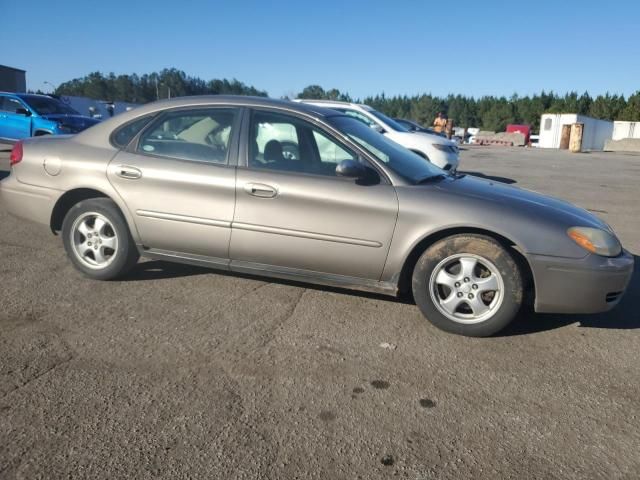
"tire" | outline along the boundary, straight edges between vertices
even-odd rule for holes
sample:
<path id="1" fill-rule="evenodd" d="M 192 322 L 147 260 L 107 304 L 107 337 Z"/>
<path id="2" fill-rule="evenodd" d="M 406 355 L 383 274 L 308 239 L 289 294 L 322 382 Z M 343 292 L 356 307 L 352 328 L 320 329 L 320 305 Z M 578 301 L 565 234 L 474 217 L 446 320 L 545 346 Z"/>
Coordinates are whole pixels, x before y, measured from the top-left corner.
<path id="1" fill-rule="evenodd" d="M 516 316 L 522 303 L 523 293 L 523 282 L 521 273 L 515 260 L 505 248 L 491 237 L 473 234 L 462 234 L 452 236 L 439 240 L 428 248 L 417 261 L 412 278 L 412 288 L 415 301 L 424 316 L 435 326 L 450 333 L 474 337 L 483 337 L 493 335 L 507 326 Z"/>
<path id="2" fill-rule="evenodd" d="M 62 227 L 63 243 L 67 254 L 75 268 L 91 279 L 100 280 L 110 280 L 125 276 L 137 262 L 139 258 L 139 254 L 126 222 L 117 206 L 112 200 L 105 198 L 92 198 L 77 203 L 68 211 L 64 219 Z"/>

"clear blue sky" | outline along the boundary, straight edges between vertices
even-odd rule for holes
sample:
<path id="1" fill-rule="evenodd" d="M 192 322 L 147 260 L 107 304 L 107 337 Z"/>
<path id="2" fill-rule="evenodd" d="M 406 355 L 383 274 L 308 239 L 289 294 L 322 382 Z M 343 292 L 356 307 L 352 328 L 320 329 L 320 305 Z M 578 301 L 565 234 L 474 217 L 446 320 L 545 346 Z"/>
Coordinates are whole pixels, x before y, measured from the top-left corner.
<path id="1" fill-rule="evenodd" d="M 147 73 L 171 66 L 204 79 L 234 77 L 276 96 L 298 92 L 308 84 L 320 84 L 326 89 L 335 87 L 356 97 L 383 92 L 389 95 L 428 92 L 441 95 L 452 92 L 470 95 L 525 95 L 543 90 L 630 94 L 640 89 L 640 0 L 609 2 L 590 0 L 481 1 L 351 0 L 307 2 L 303 0 L 237 1 L 60 0 L 56 2 L 36 0 L 0 0 L 0 64 L 26 69 L 28 88 L 48 90 L 45 80 L 55 84 L 96 71 L 120 73 Z"/>

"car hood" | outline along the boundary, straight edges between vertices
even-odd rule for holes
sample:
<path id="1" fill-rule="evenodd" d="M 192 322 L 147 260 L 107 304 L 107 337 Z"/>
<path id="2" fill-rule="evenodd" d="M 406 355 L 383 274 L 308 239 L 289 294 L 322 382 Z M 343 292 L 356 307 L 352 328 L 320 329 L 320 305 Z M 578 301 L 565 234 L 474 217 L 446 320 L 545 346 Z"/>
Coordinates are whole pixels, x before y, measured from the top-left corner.
<path id="1" fill-rule="evenodd" d="M 83 130 L 100 122 L 99 120 L 86 116 L 81 115 L 59 114 L 50 114 L 48 115 L 44 115 L 43 118 L 71 127 L 79 131 Z"/>
<path id="2" fill-rule="evenodd" d="M 456 143 L 442 136 L 425 132 L 416 131 L 414 132 L 408 132 L 412 135 L 418 135 L 421 137 L 423 137 L 433 144 L 439 144 L 452 146 L 456 146 Z"/>
<path id="3" fill-rule="evenodd" d="M 408 148 L 422 148 L 425 146 L 430 146 L 436 144 L 451 146 L 456 146 L 455 143 L 444 137 L 437 135 L 421 132 L 406 132 L 390 131 L 384 134 L 396 142 L 397 142 Z"/>
<path id="4" fill-rule="evenodd" d="M 442 182 L 438 183 L 436 187 L 459 198 L 465 198 L 469 201 L 480 202 L 487 204 L 497 204 L 504 208 L 515 210 L 519 213 L 532 219 L 552 221 L 563 224 L 568 228 L 572 226 L 585 226 L 613 231 L 606 223 L 591 213 L 566 201 L 521 188 L 490 180 L 479 178 L 469 175 L 465 175 L 458 178 L 448 178 Z"/>
<path id="5" fill-rule="evenodd" d="M 419 233 L 419 238 L 452 228 L 473 229 L 495 233 L 513 242 L 523 254 L 528 254 L 570 258 L 583 258 L 589 253 L 567 236 L 567 229 L 576 226 L 597 228 L 611 231 L 610 227 L 594 215 L 565 201 L 494 181 L 467 175 L 460 177 L 447 176 L 440 180 L 429 181 L 419 185 L 407 185 L 396 188 L 399 202 L 399 223 L 408 225 L 407 229 Z M 411 232 L 400 235 L 412 236 Z"/>

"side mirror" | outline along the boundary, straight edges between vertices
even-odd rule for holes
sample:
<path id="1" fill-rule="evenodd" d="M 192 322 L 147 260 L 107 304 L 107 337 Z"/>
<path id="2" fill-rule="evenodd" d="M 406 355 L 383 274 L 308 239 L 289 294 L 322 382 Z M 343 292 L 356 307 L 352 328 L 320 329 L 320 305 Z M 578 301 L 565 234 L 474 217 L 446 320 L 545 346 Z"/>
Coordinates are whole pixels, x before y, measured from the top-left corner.
<path id="1" fill-rule="evenodd" d="M 381 134 L 383 134 L 385 131 L 380 125 L 376 124 L 371 124 L 370 127 L 371 128 L 377 132 Z"/>
<path id="2" fill-rule="evenodd" d="M 15 112 L 16 114 L 23 115 L 28 117 L 32 115 L 32 113 L 28 110 L 24 108 L 17 108 Z"/>
<path id="3" fill-rule="evenodd" d="M 361 179 L 366 175 L 367 171 L 366 167 L 361 163 L 355 160 L 349 159 L 348 160 L 344 160 L 339 163 L 336 168 L 336 175 L 341 177 L 350 178 Z"/>

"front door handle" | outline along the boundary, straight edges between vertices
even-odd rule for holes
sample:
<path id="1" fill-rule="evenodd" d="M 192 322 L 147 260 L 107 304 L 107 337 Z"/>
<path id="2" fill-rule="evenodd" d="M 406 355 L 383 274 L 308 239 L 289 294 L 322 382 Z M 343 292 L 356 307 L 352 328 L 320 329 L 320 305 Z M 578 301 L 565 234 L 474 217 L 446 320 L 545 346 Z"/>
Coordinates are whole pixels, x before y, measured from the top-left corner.
<path id="1" fill-rule="evenodd" d="M 264 198 L 274 198 L 277 194 L 277 189 L 269 185 L 262 184 L 258 183 L 246 183 L 244 187 L 245 192 L 253 196 Z"/>
<path id="2" fill-rule="evenodd" d="M 138 179 L 142 177 L 142 171 L 135 167 L 125 165 L 121 165 L 116 167 L 116 175 L 122 178 L 129 179 Z"/>

